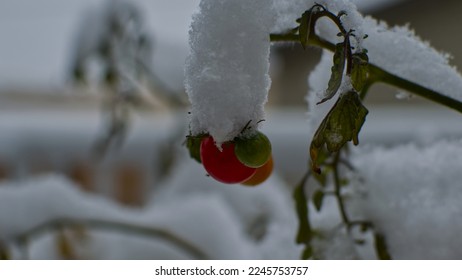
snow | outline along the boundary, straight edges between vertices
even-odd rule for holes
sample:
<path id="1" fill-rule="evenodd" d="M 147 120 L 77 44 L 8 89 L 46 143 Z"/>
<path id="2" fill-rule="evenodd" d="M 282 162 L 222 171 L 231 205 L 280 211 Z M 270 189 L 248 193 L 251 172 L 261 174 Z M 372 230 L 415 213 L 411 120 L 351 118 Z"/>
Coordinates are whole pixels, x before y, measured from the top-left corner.
<path id="1" fill-rule="evenodd" d="M 171 233 L 198 248 L 210 259 L 296 259 L 300 251 L 293 241 L 296 225 L 291 200 L 279 187 L 274 180 L 262 187 L 267 191 L 260 190 L 255 192 L 235 191 L 224 191 L 228 186 L 218 186 L 209 178 L 199 176 L 203 180 L 196 180 L 183 176 L 184 172 L 190 172 L 193 162 L 179 167 L 178 174 L 184 179 L 188 179 L 188 184 L 180 185 L 185 189 L 194 189 L 200 181 L 205 182 L 206 188 L 190 192 L 186 195 L 176 193 L 172 196 L 160 195 L 143 209 L 124 208 L 104 198 L 82 192 L 72 183 L 62 176 L 54 175 L 32 178 L 22 182 L 2 184 L 0 190 L 0 237 L 7 241 L 14 237 L 48 221 L 60 218 L 66 218 L 86 220 L 91 219 L 113 221 L 161 229 Z M 77 246 L 90 258 L 152 258 L 158 259 L 179 258 L 189 259 L 196 257 L 173 242 L 159 238 L 120 232 L 116 230 L 106 231 L 87 229 L 86 239 L 89 244 Z M 35 258 L 53 258 L 60 257 L 49 253 L 54 244 L 47 233 L 30 240 L 31 256 Z M 172 191 L 173 186 L 167 183 L 166 190 Z"/>
<path id="2" fill-rule="evenodd" d="M 170 177 L 164 186 L 160 186 L 161 191 L 153 195 L 153 205 L 159 205 L 170 204 L 194 196 L 206 197 L 202 202 L 209 201 L 212 197 L 221 202 L 216 206 L 225 209 L 230 209 L 229 215 L 235 218 L 240 223 L 234 223 L 234 225 L 240 224 L 239 234 L 243 235 L 249 244 L 253 244 L 251 251 L 258 251 L 257 258 L 282 259 L 291 259 L 298 258 L 300 248 L 293 242 L 297 224 L 292 202 L 289 191 L 284 182 L 280 180 L 276 174 L 272 175 L 267 181 L 257 187 L 246 187 L 238 185 L 229 185 L 220 183 L 207 176 L 199 164 L 187 161 L 181 162 L 174 172 L 175 176 Z M 223 230 L 234 227 L 232 222 L 221 226 L 217 225 L 217 234 Z M 204 219 L 209 220 L 208 215 L 204 213 Z"/>
<path id="3" fill-rule="evenodd" d="M 298 257 L 300 248 L 293 243 L 296 227 L 296 220 L 292 202 L 283 182 L 274 176 L 259 188 L 223 185 L 206 176 L 198 164 L 189 160 L 184 160 L 172 171 L 176 174 L 159 186 L 159 191 L 154 192 L 144 208 L 125 208 L 103 197 L 81 192 L 78 187 L 60 175 L 50 175 L 30 178 L 23 181 L 7 182 L 0 185 L 0 240 L 9 240 L 53 219 L 98 220 L 119 222 L 164 230 L 194 246 L 211 259 L 294 259 Z M 118 259 L 128 258 L 135 259 L 145 258 L 152 259 L 189 259 L 197 257 L 176 243 L 159 238 L 113 230 L 93 229 L 89 228 L 83 243 L 75 241 L 71 243 L 87 258 Z M 53 231 L 29 239 L 30 258 L 60 258 L 54 252 Z"/>
<path id="4" fill-rule="evenodd" d="M 333 55 L 331 52 L 323 50 L 322 55 L 320 61 L 313 71 L 309 75 L 308 79 L 309 89 L 309 93 L 306 98 L 308 103 L 308 118 L 310 125 L 311 135 L 313 135 L 317 128 L 320 124 L 332 106 L 333 106 L 340 95 L 338 94 L 331 99 L 321 104 L 317 104 L 321 99 L 320 97 L 324 96 L 325 91 L 327 87 L 330 76 L 332 63 L 333 63 Z"/>
<path id="5" fill-rule="evenodd" d="M 460 182 L 460 164 L 462 160 L 462 140 L 441 140 L 430 145 L 418 146 L 414 144 L 401 145 L 392 149 L 376 148 L 365 148 L 355 149 L 353 161 L 365 183 L 355 182 L 357 187 L 365 191 L 367 196 L 357 204 L 359 212 L 376 224 L 379 230 L 383 232 L 387 239 L 392 256 L 397 259 L 460 259 L 462 255 L 461 249 L 462 245 L 459 236 L 462 226 L 458 219 L 462 214 L 462 207 L 460 203 L 462 196 Z"/>
<path id="6" fill-rule="evenodd" d="M 0 35 L 4 39 L 0 47 L 0 52 L 2 59 L 0 66 L 0 88 L 24 86 L 48 88 L 53 87 L 62 87 L 67 80 L 68 65 L 77 29 L 81 20 L 86 14 L 102 5 L 107 0 L 83 0 L 79 1 L 47 0 L 32 3 L 26 0 L 2 0 L 0 4 Z M 191 22 L 191 16 L 198 7 L 199 0 L 132 0 L 131 2 L 142 9 L 147 24 L 154 37 L 153 67 L 158 77 L 174 90 L 183 90 L 183 73 L 184 61 L 188 53 L 188 29 Z M 355 0 L 363 11 L 379 10 L 389 5 L 404 0 Z"/>
<path id="7" fill-rule="evenodd" d="M 360 146 L 353 149 L 352 161 L 358 173 L 350 176 L 357 179 L 350 183 L 354 199 L 348 199 L 348 210 L 352 216 L 371 221 L 386 238 L 392 257 L 398 259 L 460 259 L 461 257 L 456 235 L 461 230 L 456 220 L 462 210 L 459 202 L 462 194 L 458 184 L 458 172 L 462 158 L 458 156 L 461 145 L 460 140 L 436 140 L 444 138 L 444 127 L 454 129 L 454 127 L 436 114 L 426 122 L 419 114 L 410 114 L 403 120 L 403 114 L 395 115 L 390 113 L 374 119 L 379 123 L 370 123 L 369 118 L 373 118 L 374 110 L 370 108 L 370 113 L 360 135 Z M 364 18 L 353 10 L 347 10 L 348 16 L 344 17 L 345 25 L 370 36 L 360 44 L 366 48 L 371 62 L 395 74 L 459 100 L 462 100 L 458 90 L 462 87 L 461 75 L 449 65 L 448 56 L 437 52 L 419 39 L 406 27 L 397 27 L 391 28 L 368 17 Z M 369 252 L 364 255 L 343 236 L 341 232 L 326 228 L 326 224 L 336 224 L 335 220 L 339 219 L 336 205 L 326 203 L 322 212 L 313 214 L 315 227 L 320 228 L 329 238 L 314 241 L 323 257 L 336 259 L 343 258 L 369 258 L 374 257 Z M 335 102 L 336 98 L 320 105 L 316 105 L 327 86 L 332 62 L 332 53 L 324 50 L 320 61 L 308 79 L 310 92 L 307 97 L 309 110 L 310 134 L 314 133 L 321 121 Z M 399 138 L 403 142 L 411 143 L 390 148 L 382 148 L 371 145 L 369 136 L 373 136 L 376 144 L 385 140 L 386 135 Z M 320 25 L 318 33 L 332 41 L 336 38 L 330 25 Z M 421 123 L 406 126 L 402 131 L 398 131 L 399 123 L 412 118 Z M 407 140 L 402 136 L 411 134 L 409 126 L 415 136 Z M 346 6 L 330 10 L 335 13 Z M 384 124 L 385 119 L 390 122 L 390 126 Z M 376 130 L 389 131 L 381 134 Z M 363 137 L 369 141 L 362 141 Z"/>
<path id="8" fill-rule="evenodd" d="M 267 99 L 267 91 L 270 83 L 268 75 L 268 43 L 264 36 L 271 32 L 282 32 L 294 27 L 296 18 L 314 3 L 309 1 L 274 1 L 272 6 L 257 1 L 243 11 L 239 11 L 240 1 L 233 1 L 231 5 L 225 1 L 211 6 L 207 1 L 203 1 L 199 12 L 194 18 L 190 34 L 191 53 L 187 60 L 185 86 L 191 102 L 191 131 L 193 135 L 208 133 L 213 136 L 218 145 L 237 136 L 248 121 L 254 123 L 264 118 L 263 107 Z M 406 27 L 397 27 L 389 28 L 385 23 L 376 21 L 370 17 L 363 17 L 352 2 L 345 0 L 321 2 L 327 9 L 335 14 L 345 10 L 346 15 L 341 18 L 346 30 L 355 30 L 356 39 L 351 40 L 356 50 L 364 48 L 368 49 L 371 62 L 390 72 L 451 97 L 462 100 L 457 89 L 462 88 L 462 77 L 449 63 L 448 55 L 439 53 L 416 36 Z M 333 59 L 324 51 L 320 64 L 310 76 L 310 91 L 319 95 L 326 87 Z M 317 31 L 320 36 L 334 42 L 338 41 L 338 30 L 332 22 L 322 19 L 317 26 Z M 225 9 L 233 16 L 222 17 Z M 229 34 L 239 34 L 239 36 L 229 36 Z M 309 96 L 312 105 L 314 100 Z M 370 36 L 363 40 L 364 35 Z M 241 33 L 242 28 L 247 31 Z"/>
<path id="9" fill-rule="evenodd" d="M 17 181 L 4 182 L 0 186 L 0 239 L 8 241 L 12 236 L 51 219 L 64 217 L 101 219 L 165 229 L 197 246 L 213 259 L 297 259 L 301 248 L 293 243 L 297 224 L 290 193 L 290 187 L 278 178 L 280 174 L 298 182 L 307 167 L 308 153 L 309 138 L 307 132 L 309 126 L 302 112 L 290 116 L 285 112 L 270 111 L 264 131 L 272 140 L 275 160 L 275 174 L 264 184 L 255 188 L 221 184 L 206 176 L 201 166 L 188 158 L 182 158 L 164 181 L 152 181 L 152 194 L 146 196 L 146 206 L 142 208 L 126 208 L 100 196 L 83 193 L 72 183 L 60 175 L 24 178 Z M 374 108 L 361 134 L 361 145 L 352 149 L 352 159 L 364 183 L 352 181 L 350 197 L 348 208 L 351 215 L 371 219 L 387 237 L 393 257 L 409 259 L 432 258 L 458 258 L 456 234 L 460 229 L 456 219 L 460 214 L 457 178 L 460 160 L 461 138 L 460 116 L 450 111 L 408 108 Z M 0 124 L 3 132 L 0 153 L 2 158 L 26 156 L 38 150 L 75 154 L 83 153 L 97 126 L 88 113 L 73 117 L 59 118 L 50 129 L 50 118 L 57 119 L 51 112 L 41 114 L 19 113 L 2 117 Z M 195 257 L 180 246 L 161 238 L 154 238 L 110 230 L 88 230 L 84 243 L 73 242 L 81 257 L 103 259 L 190 259 Z M 354 246 L 343 231 L 331 232 L 332 227 L 339 223 L 336 201 L 327 196 L 321 214 L 311 208 L 313 226 L 323 234 L 324 239 L 316 239 L 315 247 L 320 257 L 331 259 L 373 258 L 374 254 L 360 254 L 360 246 Z M 122 151 L 131 160 L 145 161 L 147 149 L 154 145 L 159 148 L 162 142 L 141 133 L 149 128 L 136 122 L 128 144 L 131 149 Z M 30 259 L 60 258 L 55 249 L 55 236 L 51 231 L 32 239 L 29 248 Z M 157 137 L 166 138 L 167 128 L 176 129 L 164 119 L 148 122 L 156 127 Z M 34 139 L 34 144 L 27 144 L 26 139 Z M 13 256 L 22 257 L 20 251 Z"/>
<path id="10" fill-rule="evenodd" d="M 259 0 L 250 2 L 242 0 L 236 1 L 229 1 L 221 0 L 217 1 L 203 0 L 200 4 L 200 12 L 193 17 L 190 33 L 190 51 L 185 68 L 185 85 L 191 104 L 191 134 L 209 133 L 219 145 L 236 137 L 250 120 L 251 127 L 255 129 L 259 121 L 264 119 L 263 107 L 267 100 L 268 90 L 271 82 L 269 75 L 269 27 L 274 19 L 272 10 L 267 1 Z"/>
<path id="11" fill-rule="evenodd" d="M 357 40 L 352 40 L 352 45 L 361 48 L 367 48 L 370 62 L 396 75 L 460 101 L 462 100 L 462 96 L 459 89 L 462 88 L 462 76 L 450 63 L 450 55 L 438 52 L 414 33 L 408 26 L 399 26 L 389 27 L 385 22 L 376 20 L 369 16 L 361 15 L 353 3 L 346 0 L 336 1 L 317 1 L 321 4 L 325 5 L 328 10 L 335 14 L 343 10 L 348 14 L 342 17 L 342 22 L 346 30 L 354 29 Z M 301 1 L 289 2 L 277 1 L 276 9 L 280 12 L 273 32 L 283 32 L 295 26 L 295 19 L 300 17 L 300 12 L 309 8 L 313 2 Z M 321 19 L 316 26 L 318 35 L 334 43 L 338 41 L 338 29 L 330 20 Z M 323 90 L 319 83 L 311 84 L 316 78 L 310 78 L 310 86 L 313 92 L 319 92 Z M 333 64 L 331 59 L 322 59 L 320 64 Z M 317 71 L 321 71 L 324 67 L 320 65 Z M 314 71 L 312 75 L 321 76 Z M 368 38 L 362 39 L 367 34 Z"/>
<path id="12" fill-rule="evenodd" d="M 0 240 L 8 241 L 38 225 L 57 218 L 86 219 L 99 219 L 163 229 L 199 248 L 211 259 L 289 259 L 298 257 L 301 248 L 293 243 L 297 224 L 288 186 L 276 174 L 258 188 L 223 185 L 206 176 L 201 166 L 187 158 L 183 149 L 181 159 L 169 177 L 156 186 L 143 209 L 122 207 L 106 198 L 81 192 L 77 186 L 59 174 L 1 183 L 0 188 Z M 431 113 L 423 111 L 411 121 L 387 111 L 387 120 L 375 127 L 366 122 L 363 131 L 365 136 L 385 142 L 404 141 L 398 134 L 405 131 L 413 143 L 386 148 L 364 145 L 352 150 L 352 160 L 359 173 L 354 175 L 347 203 L 352 216 L 371 220 L 379 231 L 385 234 L 392 257 L 400 259 L 460 259 L 462 244 L 457 235 L 462 229 L 457 219 L 462 213 L 459 179 L 462 145 L 458 120 L 439 119 L 437 127 Z M 263 110 L 270 81 L 268 76 L 269 32 L 283 26 L 286 21 L 295 22 L 289 11 L 299 11 L 299 5 L 309 5 L 305 2 L 275 1 L 273 7 L 263 0 L 247 1 L 202 0 L 199 13 L 194 16 L 190 41 L 191 52 L 186 69 L 186 86 L 192 104 L 191 129 L 193 134 L 208 132 L 220 143 L 235 138 L 250 119 L 254 123 L 264 118 Z M 448 58 L 430 48 L 405 27 L 391 28 L 370 18 L 363 18 L 349 1 L 326 2 L 331 11 L 347 10 L 348 16 L 344 17 L 346 27 L 357 29 L 357 34 L 368 34 L 369 38 L 358 43 L 368 49 L 371 61 L 392 72 L 460 99 L 455 90 L 460 88 L 460 75 L 447 64 Z M 186 250 L 165 240 L 90 229 L 90 241 L 81 248 L 88 258 L 192 258 Z M 315 240 L 315 248 L 323 258 L 349 259 L 362 257 L 350 238 L 341 230 L 333 232 L 329 225 L 339 222 L 334 199 L 326 199 L 322 213 L 316 213 L 311 209 L 313 224 L 323 235 Z M 45 129 L 41 138 L 32 137 L 39 129 L 36 125 L 40 120 L 24 117 L 21 126 L 8 117 L 0 125 L 9 127 L 11 134 L 4 134 L 2 142 L 11 142 L 14 149 L 4 146 L 0 151 L 13 158 L 26 155 L 25 139 L 34 139 L 36 149 L 59 142 L 70 142 L 71 136 L 51 140 L 54 133 L 72 132 L 76 135 L 84 128 L 59 121 L 54 130 Z M 310 76 L 310 123 L 297 129 L 313 131 L 335 100 L 316 106 L 317 93 L 325 91 L 333 55 L 324 50 L 320 63 Z M 307 163 L 301 164 L 288 156 L 303 150 L 302 144 L 287 145 L 291 136 L 304 134 L 292 129 L 295 123 L 287 120 L 272 132 L 278 135 L 275 145 L 293 151 L 285 152 L 286 169 L 307 168 Z M 48 234 L 32 241 L 29 250 L 32 258 L 55 258 L 53 236 Z M 319 33 L 332 39 L 332 26 L 322 23 Z M 89 145 L 95 122 L 77 145 Z M 438 140 L 447 134 L 456 135 L 460 140 Z M 288 14 L 273 24 L 276 12 Z M 309 138 L 303 138 L 306 150 Z M 415 121 L 422 122 L 422 126 L 415 125 Z"/>

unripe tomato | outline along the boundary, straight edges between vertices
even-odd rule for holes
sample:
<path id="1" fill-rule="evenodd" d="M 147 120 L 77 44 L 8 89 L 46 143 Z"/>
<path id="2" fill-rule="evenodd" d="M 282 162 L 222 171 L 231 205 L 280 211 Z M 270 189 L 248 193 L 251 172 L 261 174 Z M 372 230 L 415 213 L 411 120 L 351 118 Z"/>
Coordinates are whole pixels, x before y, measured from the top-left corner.
<path id="1" fill-rule="evenodd" d="M 242 183 L 243 185 L 248 186 L 255 186 L 260 184 L 264 182 L 272 174 L 273 168 L 273 160 L 272 155 L 269 160 L 263 166 L 259 167 L 254 175 L 247 180 Z"/>
<path id="2" fill-rule="evenodd" d="M 256 172 L 256 168 L 247 167 L 238 160 L 234 152 L 236 146 L 231 142 L 227 142 L 222 145 L 222 152 L 217 148 L 212 137 L 208 136 L 202 140 L 200 150 L 201 161 L 205 169 L 211 177 L 220 182 L 229 184 L 240 183 L 250 178 Z"/>
<path id="3" fill-rule="evenodd" d="M 257 168 L 263 166 L 269 159 L 271 155 L 271 144 L 267 136 L 257 130 L 256 134 L 255 134 L 248 138 L 240 138 L 236 140 L 235 151 L 236 155 L 240 162 L 249 167 Z"/>

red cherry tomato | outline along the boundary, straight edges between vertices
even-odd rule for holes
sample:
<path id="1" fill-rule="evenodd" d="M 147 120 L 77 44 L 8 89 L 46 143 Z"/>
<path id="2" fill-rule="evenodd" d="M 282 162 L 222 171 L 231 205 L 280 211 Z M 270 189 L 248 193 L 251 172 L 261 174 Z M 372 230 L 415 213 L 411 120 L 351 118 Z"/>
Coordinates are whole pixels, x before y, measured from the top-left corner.
<path id="1" fill-rule="evenodd" d="M 230 142 L 227 142 L 222 145 L 222 152 L 217 148 L 212 137 L 210 136 L 202 139 L 200 150 L 201 161 L 205 169 L 211 177 L 220 182 L 229 184 L 240 183 L 248 179 L 255 174 L 256 170 L 255 168 L 247 167 L 238 160 L 234 152 L 234 143 Z"/>
<path id="2" fill-rule="evenodd" d="M 249 186 L 254 186 L 258 185 L 262 183 L 272 174 L 273 168 L 273 159 L 270 155 L 270 159 L 262 166 L 258 168 L 257 169 L 256 173 L 246 181 L 242 182 L 242 185 Z"/>

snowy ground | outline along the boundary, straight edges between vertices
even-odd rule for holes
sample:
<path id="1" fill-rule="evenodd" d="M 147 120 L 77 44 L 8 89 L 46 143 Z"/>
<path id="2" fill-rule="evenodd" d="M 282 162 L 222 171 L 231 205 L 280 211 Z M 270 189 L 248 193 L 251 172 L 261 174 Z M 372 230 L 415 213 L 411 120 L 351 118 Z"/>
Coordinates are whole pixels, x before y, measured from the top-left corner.
<path id="1" fill-rule="evenodd" d="M 109 191 L 100 196 L 83 193 L 65 176 L 57 174 L 28 178 L 26 166 L 14 179 L 3 183 L 0 188 L 0 235 L 13 251 L 13 257 L 57 258 L 62 254 L 55 228 L 34 233 L 26 247 L 17 247 L 18 236 L 47 221 L 66 218 L 81 221 L 106 221 L 150 228 L 154 231 L 148 234 L 118 228 L 89 226 L 83 237 L 68 229 L 64 232 L 72 246 L 74 255 L 83 258 L 175 259 L 204 257 L 214 259 L 297 259 L 301 249 L 293 243 L 297 223 L 289 190 L 300 178 L 307 165 L 308 130 L 305 114 L 300 111 L 268 111 L 268 119 L 263 128 L 273 143 L 276 171 L 269 181 L 256 188 L 248 188 L 237 185 L 223 185 L 207 177 L 199 164 L 185 157 L 173 169 L 170 176 L 158 183 L 154 175 L 144 208 L 127 208 L 113 202 Z M 457 180 L 461 159 L 457 156 L 462 148 L 459 115 L 440 109 L 405 110 L 373 108 L 360 139 L 362 145 L 353 149 L 353 160 L 365 182 L 355 186 L 360 193 L 367 192 L 367 199 L 351 202 L 351 211 L 363 215 L 377 223 L 389 239 L 391 253 L 396 258 L 412 259 L 433 258 L 461 259 L 457 235 L 461 227 L 457 219 L 462 210 L 458 202 L 462 193 Z M 75 157 L 84 153 L 98 130 L 98 114 L 68 114 L 56 121 L 51 112 L 12 113 L 0 118 L 2 158 L 16 159 L 18 165 L 26 164 L 28 155 L 41 150 L 43 155 L 50 154 L 58 159 L 60 153 Z M 170 117 L 165 117 L 136 121 L 129 142 L 119 155 L 115 154 L 109 161 L 116 161 L 128 154 L 145 166 L 147 148 L 161 144 L 179 127 Z M 332 242 L 319 244 L 330 258 L 368 258 L 370 254 L 360 254 L 348 244 L 347 239 L 337 236 Z M 312 218 L 320 227 L 338 218 L 333 205 Z M 180 239 L 194 248 L 190 248 L 175 239 Z M 180 147 L 180 158 L 185 156 L 184 150 Z"/>

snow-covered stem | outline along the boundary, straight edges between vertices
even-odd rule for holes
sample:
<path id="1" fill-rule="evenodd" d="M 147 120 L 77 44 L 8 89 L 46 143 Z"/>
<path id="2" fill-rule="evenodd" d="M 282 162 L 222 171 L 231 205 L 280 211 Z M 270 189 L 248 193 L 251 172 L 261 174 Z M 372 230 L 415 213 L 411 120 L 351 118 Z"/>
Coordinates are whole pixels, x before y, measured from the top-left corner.
<path id="1" fill-rule="evenodd" d="M 364 98 L 369 87 L 375 83 L 385 83 L 415 94 L 427 99 L 455 110 L 462 113 L 462 102 L 452 98 L 408 80 L 395 75 L 374 64 L 370 63 L 369 66 L 369 75 L 367 85 L 363 88 L 367 89 L 361 92 L 361 97 Z M 335 48 L 334 44 L 323 39 L 316 35 L 311 35 L 308 43 L 311 45 L 320 47 L 334 52 Z M 299 36 L 295 34 L 271 34 L 269 39 L 273 42 L 299 42 Z"/>
<path id="2" fill-rule="evenodd" d="M 124 223 L 122 222 L 93 219 L 75 219 L 61 218 L 44 222 L 19 235 L 15 236 L 12 241 L 16 244 L 23 248 L 26 247 L 29 240 L 42 234 L 51 231 L 56 231 L 63 228 L 70 227 L 82 227 L 97 230 L 105 230 L 121 232 L 137 235 L 149 238 L 161 239 L 181 249 L 195 259 L 207 259 L 207 255 L 201 250 L 194 245 L 164 229 Z"/>

